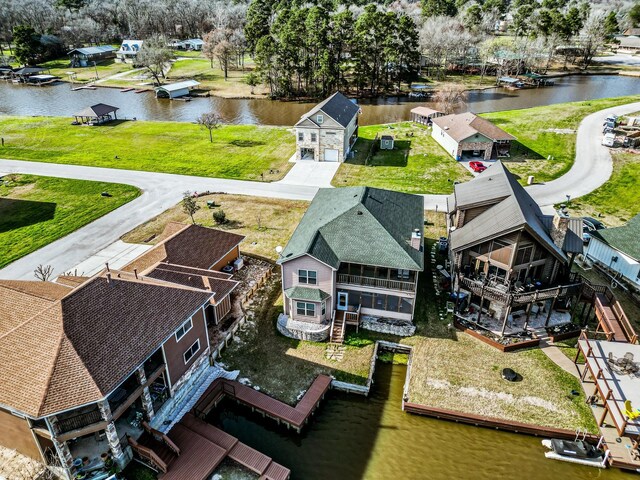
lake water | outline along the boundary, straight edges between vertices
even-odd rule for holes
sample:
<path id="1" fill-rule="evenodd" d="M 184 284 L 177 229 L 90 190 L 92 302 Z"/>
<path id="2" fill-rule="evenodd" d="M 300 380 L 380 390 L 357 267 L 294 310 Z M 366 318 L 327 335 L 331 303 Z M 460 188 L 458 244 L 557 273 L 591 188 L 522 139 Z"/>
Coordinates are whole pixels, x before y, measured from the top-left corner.
<path id="1" fill-rule="evenodd" d="M 144 120 L 166 120 L 191 122 L 200 114 L 207 111 L 217 111 L 224 118 L 225 122 L 238 124 L 293 125 L 311 107 L 310 103 L 272 101 L 261 99 L 226 99 L 215 97 L 197 98 L 187 102 L 156 99 L 153 93 L 121 93 L 119 89 L 103 88 L 88 90 L 71 91 L 69 83 L 46 87 L 36 87 L 0 81 L 0 114 L 68 116 L 92 104 L 104 103 L 120 107 L 119 116 Z M 640 78 L 620 76 L 574 76 L 555 79 L 556 85 L 551 87 L 513 91 L 501 88 L 469 92 L 468 109 L 478 113 L 493 111 L 515 109 L 566 102 L 628 95 L 640 93 Z M 426 104 L 402 98 L 392 97 L 360 101 L 363 113 L 360 119 L 360 125 L 387 123 L 409 119 L 409 111 L 416 106 Z"/>
<path id="2" fill-rule="evenodd" d="M 350 480 L 421 480 L 448 480 L 452 479 L 487 480 L 518 478 L 530 480 L 585 480 L 592 479 L 615 480 L 633 477 L 617 469 L 603 470 L 546 459 L 540 438 L 475 427 L 408 414 L 401 411 L 401 399 L 407 367 L 378 364 L 371 396 L 367 398 L 331 391 L 301 435 L 290 432 L 273 421 L 265 420 L 248 409 L 226 400 L 209 416 L 208 421 L 218 426 L 292 470 L 292 480 L 325 480 L 329 479 Z"/>

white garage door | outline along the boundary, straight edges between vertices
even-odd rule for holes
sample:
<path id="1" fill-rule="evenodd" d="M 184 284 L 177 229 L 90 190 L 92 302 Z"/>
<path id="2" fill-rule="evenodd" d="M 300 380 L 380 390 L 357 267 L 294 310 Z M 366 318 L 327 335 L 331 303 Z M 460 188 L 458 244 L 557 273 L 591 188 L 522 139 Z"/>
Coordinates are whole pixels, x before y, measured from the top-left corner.
<path id="1" fill-rule="evenodd" d="M 330 162 L 335 162 L 339 161 L 339 159 L 338 155 L 339 151 L 336 149 L 325 149 L 324 152 L 324 160 Z"/>

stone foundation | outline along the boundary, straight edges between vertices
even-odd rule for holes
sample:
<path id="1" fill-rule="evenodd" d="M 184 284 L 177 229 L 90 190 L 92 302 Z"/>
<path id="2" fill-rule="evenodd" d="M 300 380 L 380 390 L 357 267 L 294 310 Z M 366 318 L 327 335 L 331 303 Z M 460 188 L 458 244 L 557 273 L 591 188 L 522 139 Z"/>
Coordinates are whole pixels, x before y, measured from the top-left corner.
<path id="1" fill-rule="evenodd" d="M 366 316 L 362 316 L 360 326 L 362 328 L 380 333 L 390 334 L 400 336 L 413 336 L 416 330 L 416 326 L 409 321 L 376 317 Z"/>
<path id="2" fill-rule="evenodd" d="M 277 330 L 283 335 L 290 338 L 301 340 L 317 342 L 323 342 L 329 338 L 330 325 L 316 324 L 292 320 L 286 315 L 280 314 L 277 321 Z"/>

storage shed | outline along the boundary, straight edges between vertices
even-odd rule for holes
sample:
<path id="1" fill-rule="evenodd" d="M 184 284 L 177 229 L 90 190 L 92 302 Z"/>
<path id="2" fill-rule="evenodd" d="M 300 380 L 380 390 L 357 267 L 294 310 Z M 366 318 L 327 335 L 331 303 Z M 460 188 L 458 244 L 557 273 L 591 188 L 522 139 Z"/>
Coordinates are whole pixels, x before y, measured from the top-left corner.
<path id="1" fill-rule="evenodd" d="M 200 85 L 200 82 L 193 80 L 188 80 L 180 82 L 156 87 L 155 86 L 156 98 L 166 98 L 173 99 L 189 95 L 191 89 Z"/>

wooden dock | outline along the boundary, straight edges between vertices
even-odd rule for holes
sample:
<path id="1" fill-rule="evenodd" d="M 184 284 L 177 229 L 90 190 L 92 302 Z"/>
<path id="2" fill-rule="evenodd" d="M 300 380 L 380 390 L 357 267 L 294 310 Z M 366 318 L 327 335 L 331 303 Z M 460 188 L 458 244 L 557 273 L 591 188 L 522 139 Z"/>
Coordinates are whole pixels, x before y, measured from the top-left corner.
<path id="1" fill-rule="evenodd" d="M 311 415 L 319 405 L 324 396 L 331 386 L 331 378 L 326 375 L 319 375 L 299 402 L 295 407 L 290 406 L 252 388 L 235 381 L 216 379 L 194 407 L 192 412 L 198 417 L 203 418 L 226 396 L 235 400 L 239 403 L 246 405 L 254 411 L 260 412 L 263 416 L 271 418 L 279 423 L 283 423 L 289 428 L 294 428 L 299 433 Z"/>

